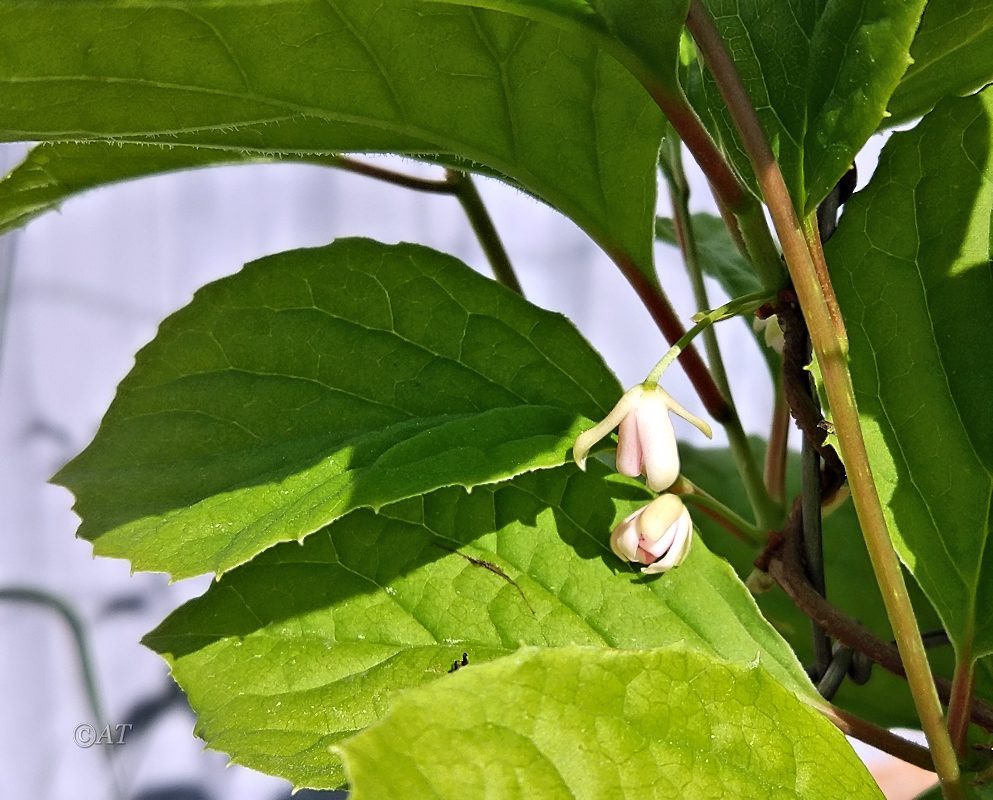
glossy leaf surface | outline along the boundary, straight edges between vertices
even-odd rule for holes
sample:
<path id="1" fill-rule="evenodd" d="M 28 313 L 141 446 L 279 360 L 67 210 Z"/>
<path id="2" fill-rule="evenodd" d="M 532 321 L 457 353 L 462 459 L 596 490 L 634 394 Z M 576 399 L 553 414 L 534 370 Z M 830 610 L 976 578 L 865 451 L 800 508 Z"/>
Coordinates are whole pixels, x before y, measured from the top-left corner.
<path id="1" fill-rule="evenodd" d="M 56 477 L 76 494 L 81 536 L 92 541 L 98 554 L 129 558 L 136 569 L 167 571 L 176 578 L 232 568 L 277 542 L 300 539 L 356 507 L 382 505 L 445 486 L 493 483 L 518 473 L 564 463 L 577 433 L 607 412 L 621 390 L 597 354 L 562 316 L 541 310 L 450 257 L 415 245 L 388 246 L 367 240 L 342 240 L 328 247 L 284 253 L 249 264 L 241 273 L 201 288 L 190 305 L 166 320 L 120 387 L 93 443 Z"/>
<path id="2" fill-rule="evenodd" d="M 448 489 L 384 509 L 379 515 L 363 510 L 352 513 L 302 543 L 283 543 L 224 576 L 202 596 L 179 609 L 144 641 L 165 656 L 199 716 L 199 734 L 213 747 L 229 752 L 236 761 L 285 777 L 302 786 L 331 787 L 341 783 L 339 763 L 326 748 L 382 717 L 399 690 L 447 677 L 448 669 L 465 654 L 473 666 L 529 645 L 552 647 L 580 644 L 612 649 L 682 645 L 743 666 L 760 665 L 795 694 L 812 698 L 813 690 L 788 647 L 759 614 L 751 597 L 729 566 L 696 541 L 686 562 L 676 570 L 649 580 L 614 557 L 607 543 L 614 524 L 650 499 L 644 487 L 591 462 L 585 474 L 572 465 L 519 477 L 497 487 L 478 487 L 469 495 L 459 489 Z"/>
<path id="3" fill-rule="evenodd" d="M 990 412 L 989 388 L 993 383 L 989 310 L 993 305 L 993 268 L 990 257 L 991 213 L 993 209 L 993 92 L 987 90 L 973 98 L 945 100 L 913 130 L 892 136 L 870 185 L 854 197 L 826 251 L 849 332 L 851 369 L 871 464 L 894 542 L 902 558 L 940 613 L 951 638 L 961 650 L 979 655 L 993 652 L 993 549 L 989 548 L 993 486 L 993 416 Z"/>
<path id="4" fill-rule="evenodd" d="M 732 665 L 704 654 L 681 649 L 614 651 L 574 647 L 547 651 L 529 649 L 403 695 L 383 721 L 341 746 L 356 800 L 412 794 L 423 797 L 572 799 L 672 797 L 883 798 L 844 737 L 822 716 L 796 699 L 756 666 Z"/>

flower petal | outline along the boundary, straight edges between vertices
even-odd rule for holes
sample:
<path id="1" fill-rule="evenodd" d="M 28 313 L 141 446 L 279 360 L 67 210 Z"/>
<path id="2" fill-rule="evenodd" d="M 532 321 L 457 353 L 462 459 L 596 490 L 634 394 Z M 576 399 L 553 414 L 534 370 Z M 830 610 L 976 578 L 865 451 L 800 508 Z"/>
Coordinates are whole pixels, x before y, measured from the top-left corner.
<path id="1" fill-rule="evenodd" d="M 644 509 L 642 508 L 627 517 L 613 529 L 610 539 L 610 546 L 615 555 L 626 561 L 638 561 L 638 551 L 639 535 L 637 529 L 637 519 Z"/>
<path id="2" fill-rule="evenodd" d="M 641 570 L 646 574 L 656 574 L 663 573 L 681 564 L 688 555 L 692 541 L 692 522 L 688 510 L 684 509 L 678 521 L 673 525 L 674 533 L 674 539 L 668 551 L 664 556 L 650 565 Z"/>
<path id="3" fill-rule="evenodd" d="M 636 477 L 641 474 L 643 463 L 643 450 L 639 432 L 637 408 L 628 413 L 620 423 L 618 433 L 618 444 L 616 452 L 616 468 L 619 473 L 631 477 Z"/>
<path id="4" fill-rule="evenodd" d="M 680 468 L 678 449 L 666 399 L 659 391 L 647 392 L 635 412 L 641 444 L 646 482 L 650 489 L 659 492 L 669 488 L 678 477 Z"/>
<path id="5" fill-rule="evenodd" d="M 579 435 L 574 443 L 573 456 L 576 463 L 581 469 L 585 470 L 586 459 L 592 447 L 617 427 L 638 401 L 644 392 L 643 387 L 639 384 L 625 393 L 614 407 L 604 419 L 592 428 Z"/>
<path id="6" fill-rule="evenodd" d="M 703 434 L 709 438 L 713 438 L 711 426 L 705 421 L 687 410 L 666 392 L 660 387 L 656 390 L 663 395 L 670 410 L 698 428 Z"/>

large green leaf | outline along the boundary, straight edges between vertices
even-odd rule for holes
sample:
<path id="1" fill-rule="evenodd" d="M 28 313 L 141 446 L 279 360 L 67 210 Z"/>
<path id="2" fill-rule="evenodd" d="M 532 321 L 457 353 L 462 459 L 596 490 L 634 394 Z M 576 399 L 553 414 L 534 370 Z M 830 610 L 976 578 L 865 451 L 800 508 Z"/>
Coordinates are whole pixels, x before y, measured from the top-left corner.
<path id="1" fill-rule="evenodd" d="M 382 717 L 397 690 L 445 677 L 450 665 L 466 652 L 471 666 L 504 655 L 524 644 L 557 647 L 576 643 L 617 649 L 681 644 L 744 666 L 759 664 L 792 692 L 814 700 L 813 690 L 786 644 L 759 615 L 752 598 L 727 564 L 696 541 L 686 562 L 676 570 L 650 580 L 620 563 L 607 547 L 611 527 L 651 497 L 644 487 L 592 461 L 586 474 L 572 465 L 522 476 L 496 488 L 448 489 L 372 513 L 358 510 L 298 545 L 283 543 L 222 577 L 206 594 L 179 609 L 144 641 L 166 657 L 199 717 L 198 733 L 213 747 L 229 752 L 236 761 L 286 777 L 298 785 L 329 787 L 341 784 L 340 767 L 326 748 Z"/>
<path id="2" fill-rule="evenodd" d="M 852 504 L 848 501 L 824 519 L 824 554 L 828 601 L 885 641 L 893 639 L 884 607 Z M 868 684 L 860 686 L 845 680 L 835 698 L 836 703 L 883 726 L 918 727 L 920 722 L 905 680 L 875 666 Z M 694 448 L 683 445 L 681 449 L 682 471 L 695 483 L 718 497 L 739 513 L 748 515 L 750 508 L 730 451 L 722 448 Z M 802 663 L 808 665 L 814 663 L 810 621 L 777 586 L 755 598 L 762 613 L 793 648 Z M 722 528 L 703 514 L 694 514 L 699 529 L 711 550 L 727 559 L 744 579 L 754 570 L 755 548 L 733 538 Z M 932 606 L 911 579 L 909 585 L 919 626 L 927 632 L 940 628 L 940 621 Z M 950 677 L 955 666 L 951 647 L 936 647 L 928 651 L 932 666 L 940 676 Z M 800 458 L 792 451 L 788 460 L 787 496 L 794 497 L 799 491 Z M 984 673 L 978 683 L 980 697 L 993 697 L 990 688 L 993 684 Z M 763 453 L 766 443 L 753 440 L 753 451 Z"/>
<path id="3" fill-rule="evenodd" d="M 993 79 L 993 5 L 987 0 L 928 0 L 920 25 L 910 51 L 913 61 L 890 100 L 888 108 L 891 116 L 883 121 L 886 126 L 902 123 L 928 112 L 944 97 L 955 94 L 963 94 L 978 88 Z"/>
<path id="4" fill-rule="evenodd" d="M 356 800 L 391 797 L 530 798 L 573 800 L 668 798 L 882 798 L 881 792 L 840 732 L 757 667 L 727 663 L 707 655 L 677 647 L 655 650 L 614 651 L 583 646 L 552 650 L 529 649 L 402 695 L 383 721 L 340 746 Z"/>
<path id="5" fill-rule="evenodd" d="M 267 152 L 330 153 L 351 151 L 456 154 L 476 161 L 512 178 L 572 218 L 612 254 L 629 258 L 651 277 L 657 157 L 663 117 L 634 78 L 601 48 L 607 37 L 573 21 L 576 8 L 596 15 L 580 0 L 512 5 L 545 7 L 543 18 L 562 22 L 566 28 L 508 14 L 456 5 L 396 0 L 384 5 L 363 0 L 285 0 L 275 3 L 216 0 L 209 2 L 60 0 L 0 2 L 0 140 L 114 140 Z"/>
<path id="6" fill-rule="evenodd" d="M 565 318 L 535 307 L 448 256 L 415 245 L 388 246 L 366 240 L 344 240 L 325 248 L 295 251 L 264 259 L 199 291 L 190 305 L 165 321 L 122 385 L 93 443 L 56 477 L 76 494 L 81 536 L 93 541 L 98 554 L 129 558 L 136 569 L 164 570 L 179 578 L 210 571 L 223 572 L 278 542 L 299 539 L 356 507 L 381 505 L 448 485 L 470 486 L 565 462 L 574 437 L 615 403 L 621 389 L 598 356 Z"/>
<path id="7" fill-rule="evenodd" d="M 809 214 L 851 166 L 855 156 L 882 121 L 888 101 L 910 61 L 909 50 L 925 1 L 921 0 L 706 0 L 750 95 L 778 160 L 798 211 Z M 744 176 L 753 174 L 737 139 L 730 118 L 709 74 L 692 85 L 690 92 Z"/>
<path id="8" fill-rule="evenodd" d="M 849 332 L 851 368 L 872 468 L 894 542 L 903 560 L 936 607 L 960 652 L 981 655 L 993 651 L 993 548 L 988 548 L 993 480 L 993 421 L 988 394 L 993 383 L 989 315 L 993 302 L 993 270 L 990 259 L 990 217 L 993 210 L 993 125 L 993 90 L 972 97 L 942 101 L 913 131 L 893 135 L 869 186 L 850 201 L 837 233 L 828 244 L 827 255 Z"/>

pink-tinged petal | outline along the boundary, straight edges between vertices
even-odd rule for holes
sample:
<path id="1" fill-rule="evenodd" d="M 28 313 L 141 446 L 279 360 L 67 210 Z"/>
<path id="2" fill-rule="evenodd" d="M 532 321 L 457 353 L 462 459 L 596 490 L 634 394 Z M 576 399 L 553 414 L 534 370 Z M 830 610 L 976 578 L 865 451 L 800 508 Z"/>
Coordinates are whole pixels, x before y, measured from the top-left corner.
<path id="1" fill-rule="evenodd" d="M 692 541 L 692 521 L 688 512 L 685 508 L 679 519 L 673 526 L 675 533 L 674 539 L 671 546 L 664 556 L 642 570 L 645 574 L 654 574 L 663 573 L 680 565 L 688 555 Z"/>
<path id="2" fill-rule="evenodd" d="M 640 543 L 641 548 L 652 555 L 654 560 L 664 556 L 672 547 L 676 539 L 678 531 L 678 523 L 673 523 L 658 540 L 654 542 L 650 542 L 643 538 Z"/>
<path id="3" fill-rule="evenodd" d="M 629 412 L 638 402 L 645 389 L 639 384 L 624 394 L 615 406 L 603 420 L 590 429 L 579 435 L 574 443 L 573 457 L 577 465 L 584 470 L 588 454 L 592 447 L 619 425 Z"/>
<path id="4" fill-rule="evenodd" d="M 627 414 L 621 422 L 618 431 L 618 444 L 616 452 L 616 468 L 619 473 L 631 477 L 637 477 L 642 473 L 643 457 L 643 451 L 639 435 L 637 410 L 635 409 Z"/>
<path id="5" fill-rule="evenodd" d="M 615 555 L 619 558 L 626 561 L 638 561 L 638 549 L 639 535 L 637 529 L 637 518 L 644 509 L 640 509 L 627 517 L 613 529 L 610 539 L 610 546 Z"/>
<path id="6" fill-rule="evenodd" d="M 678 477 L 680 468 L 678 449 L 665 398 L 655 390 L 646 394 L 636 410 L 638 432 L 641 444 L 646 484 L 655 492 L 663 491 L 671 486 Z"/>

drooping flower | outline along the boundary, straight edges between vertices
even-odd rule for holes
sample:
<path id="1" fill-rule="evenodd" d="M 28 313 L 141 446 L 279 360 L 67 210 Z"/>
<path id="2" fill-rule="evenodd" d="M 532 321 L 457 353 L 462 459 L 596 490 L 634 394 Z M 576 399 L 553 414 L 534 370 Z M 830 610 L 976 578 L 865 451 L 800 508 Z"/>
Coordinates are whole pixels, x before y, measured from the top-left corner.
<path id="1" fill-rule="evenodd" d="M 655 491 L 662 491 L 670 487 L 679 475 L 680 465 L 675 435 L 669 413 L 674 412 L 695 426 L 710 439 L 712 432 L 708 424 L 685 409 L 657 384 L 639 384 L 625 393 L 615 407 L 599 424 L 577 437 L 573 451 L 575 461 L 581 469 L 585 469 L 585 462 L 591 448 L 618 426 L 618 445 L 616 453 L 616 466 L 619 473 L 632 477 L 645 474 L 648 487 Z"/>
<path id="2" fill-rule="evenodd" d="M 681 564 L 688 554 L 692 539 L 692 521 L 688 511 L 679 497 L 672 494 L 663 494 L 624 519 L 613 531 L 610 538 L 611 549 L 618 557 L 630 562 L 643 564 L 642 572 L 648 574 L 663 573 Z"/>

